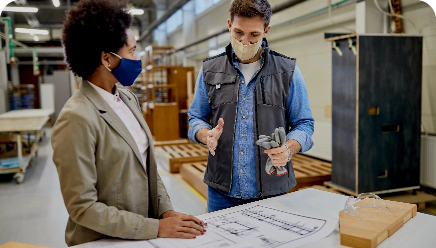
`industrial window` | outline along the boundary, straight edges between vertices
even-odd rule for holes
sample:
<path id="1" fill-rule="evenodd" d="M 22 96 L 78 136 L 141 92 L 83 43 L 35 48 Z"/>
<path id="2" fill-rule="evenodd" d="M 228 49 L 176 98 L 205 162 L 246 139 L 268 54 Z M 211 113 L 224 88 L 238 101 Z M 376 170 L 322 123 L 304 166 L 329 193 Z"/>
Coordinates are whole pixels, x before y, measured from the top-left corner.
<path id="1" fill-rule="evenodd" d="M 198 15 L 202 13 L 203 12 L 208 9 L 215 4 L 221 1 L 222 0 L 195 0 L 195 14 Z"/>
<path id="2" fill-rule="evenodd" d="M 182 9 L 180 9 L 174 13 L 166 22 L 166 28 L 167 33 L 170 33 L 177 29 L 183 22 L 183 14 Z"/>

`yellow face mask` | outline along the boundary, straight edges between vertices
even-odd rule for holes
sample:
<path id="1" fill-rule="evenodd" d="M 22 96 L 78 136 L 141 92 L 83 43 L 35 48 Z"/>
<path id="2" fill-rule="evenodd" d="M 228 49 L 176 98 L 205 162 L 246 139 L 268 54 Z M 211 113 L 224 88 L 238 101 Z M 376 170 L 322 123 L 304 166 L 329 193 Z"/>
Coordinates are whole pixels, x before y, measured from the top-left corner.
<path id="1" fill-rule="evenodd" d="M 244 45 L 238 40 L 231 35 L 230 36 L 230 41 L 233 49 L 237 57 L 242 61 L 246 61 L 251 59 L 255 57 L 260 48 L 262 44 L 262 39 L 255 43 L 254 44 Z"/>

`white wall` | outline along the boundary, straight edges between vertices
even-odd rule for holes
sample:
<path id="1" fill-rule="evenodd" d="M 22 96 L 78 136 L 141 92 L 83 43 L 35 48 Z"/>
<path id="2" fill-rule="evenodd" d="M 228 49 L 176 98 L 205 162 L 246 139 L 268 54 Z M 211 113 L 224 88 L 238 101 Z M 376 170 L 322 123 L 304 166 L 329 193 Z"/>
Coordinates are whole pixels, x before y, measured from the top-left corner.
<path id="1" fill-rule="evenodd" d="M 315 146 L 325 146 L 332 143 L 325 140 L 331 139 L 331 117 L 326 116 L 326 106 L 331 105 L 331 44 L 324 41 L 324 33 L 329 32 L 349 33 L 356 29 L 356 3 L 331 12 L 333 23 L 327 13 L 323 14 L 291 24 L 275 27 L 279 24 L 293 19 L 327 6 L 327 0 L 310 0 L 278 13 L 272 16 L 271 24 L 272 28 L 267 38 L 271 49 L 288 56 L 296 58 L 305 79 L 314 120 L 319 123 L 315 131 L 316 135 Z M 422 122 L 428 132 L 436 133 L 436 17 L 432 9 L 426 4 L 417 0 L 401 0 L 403 14 L 414 22 L 424 36 L 423 59 L 423 77 Z M 227 22 L 231 0 L 223 0 L 211 9 L 206 11 L 197 17 L 195 24 L 197 40 L 227 27 Z M 229 33 L 196 46 L 197 51 L 220 43 L 227 42 Z M 180 38 L 182 31 L 178 30 L 169 36 L 168 40 L 177 47 L 185 45 Z M 196 61 L 197 72 L 202 64 L 202 60 L 208 56 L 206 52 L 189 58 Z M 417 32 L 409 22 L 403 21 L 404 30 L 408 34 L 416 34 Z M 329 160 L 324 151 L 331 151 L 331 147 L 314 147 L 314 151 L 319 150 L 319 156 Z M 286 1 L 284 0 L 269 0 L 273 7 Z M 371 27 L 372 30 L 384 30 L 384 24 L 379 22 L 380 27 Z M 366 25 L 378 25 L 374 22 L 367 22 Z M 341 0 L 332 0 L 333 4 Z M 379 0 L 380 5 L 385 1 Z"/>

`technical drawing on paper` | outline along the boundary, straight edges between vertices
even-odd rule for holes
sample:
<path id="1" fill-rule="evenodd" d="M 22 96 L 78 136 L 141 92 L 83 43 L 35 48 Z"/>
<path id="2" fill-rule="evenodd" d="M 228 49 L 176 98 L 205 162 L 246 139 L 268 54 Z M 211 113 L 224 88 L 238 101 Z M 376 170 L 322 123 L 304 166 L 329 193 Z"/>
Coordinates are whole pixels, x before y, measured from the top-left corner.
<path id="1" fill-rule="evenodd" d="M 197 236 L 196 240 L 188 239 L 170 239 L 166 238 L 162 239 L 148 240 L 148 243 L 152 245 L 155 248 L 205 248 L 203 247 L 212 248 L 232 248 L 247 247 L 251 247 L 248 243 L 237 237 L 227 235 L 227 236 L 222 233 L 216 232 L 212 229 L 207 229 L 207 233 L 202 236 Z"/>
<path id="2" fill-rule="evenodd" d="M 312 235 L 320 231 L 326 225 L 327 220 L 298 215 L 276 209 L 257 205 L 231 212 L 204 219 L 208 224 L 209 228 L 213 227 L 218 232 L 235 235 L 249 241 L 253 246 L 269 248 L 278 247 Z"/>

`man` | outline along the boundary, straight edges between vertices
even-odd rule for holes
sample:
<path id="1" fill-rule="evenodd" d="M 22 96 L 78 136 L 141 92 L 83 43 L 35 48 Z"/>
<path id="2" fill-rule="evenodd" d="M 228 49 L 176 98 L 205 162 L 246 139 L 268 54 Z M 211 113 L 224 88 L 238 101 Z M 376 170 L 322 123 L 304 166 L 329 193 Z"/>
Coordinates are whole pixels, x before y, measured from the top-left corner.
<path id="1" fill-rule="evenodd" d="M 208 186 L 208 200 L 207 205 L 210 212 L 251 202 L 271 196 L 283 194 L 296 185 L 291 159 L 292 155 L 309 150 L 313 145 L 312 138 L 314 121 L 311 112 L 304 80 L 295 60 L 270 50 L 266 38 L 270 28 L 271 8 L 267 0 L 234 0 L 230 9 L 230 18 L 228 22 L 231 43 L 226 47 L 226 52 L 205 60 L 197 80 L 195 94 L 189 113 L 189 137 L 192 141 L 208 145 L 210 153 L 204 181 Z M 283 127 L 288 131 L 285 146 L 266 150 L 254 144 L 260 135 L 270 135 L 277 127 Z M 289 173 L 281 176 L 267 174 L 264 169 L 269 157 L 273 165 L 277 167 L 285 166 Z"/>

